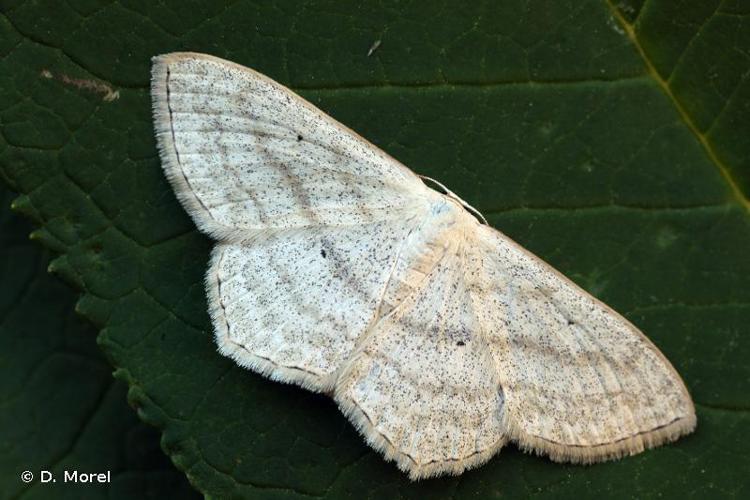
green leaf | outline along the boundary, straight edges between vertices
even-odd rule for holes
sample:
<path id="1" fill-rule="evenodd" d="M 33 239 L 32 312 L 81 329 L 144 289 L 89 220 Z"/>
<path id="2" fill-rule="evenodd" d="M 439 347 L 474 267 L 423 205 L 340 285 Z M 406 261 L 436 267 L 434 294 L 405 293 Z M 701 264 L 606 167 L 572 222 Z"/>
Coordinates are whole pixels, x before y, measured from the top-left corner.
<path id="1" fill-rule="evenodd" d="M 537 496 L 748 496 L 750 457 L 743 443 L 750 423 L 750 343 L 743 334 L 750 319 L 750 203 L 750 82 L 750 36 L 747 6 L 737 1 L 676 3 L 665 0 L 499 2 L 477 5 L 451 0 L 444 2 L 202 2 L 78 1 L 58 3 L 36 1 L 5 8 L 0 21 L 0 122 L 0 171 L 21 194 L 18 207 L 40 224 L 42 239 L 60 252 L 54 270 L 84 293 L 77 308 L 102 328 L 98 341 L 129 387 L 129 398 L 143 419 L 163 429 L 163 443 L 175 463 L 202 492 L 215 496 L 498 497 Z M 292 88 L 417 171 L 438 179 L 486 214 L 492 224 L 546 260 L 640 326 L 681 372 L 698 406 L 697 432 L 674 444 L 615 462 L 588 467 L 555 464 L 508 447 L 486 465 L 459 477 L 413 483 L 369 448 L 327 398 L 264 379 L 215 354 L 201 281 L 212 242 L 197 233 L 163 177 L 155 151 L 148 90 L 150 56 L 174 50 L 204 51 L 253 67 Z M 377 39 L 383 43 L 369 58 L 366 53 Z"/>
<path id="2" fill-rule="evenodd" d="M 9 211 L 11 195 L 6 189 L 0 189 L 0 356 L 0 466 L 0 497 L 5 498 L 123 498 L 164 498 L 169 495 L 181 498 L 192 498 L 195 494 L 183 476 L 173 468 L 159 448 L 157 432 L 139 421 L 125 403 L 126 385 L 113 380 L 110 367 L 95 344 L 95 331 L 74 315 L 74 294 L 47 272 L 48 254 L 28 239 L 30 225 Z M 63 484 L 65 470 L 86 473 L 111 472 L 109 484 Z M 42 469 L 54 473 L 56 483 L 39 483 Z M 21 481 L 20 474 L 31 470 L 35 479 L 27 484 Z"/>

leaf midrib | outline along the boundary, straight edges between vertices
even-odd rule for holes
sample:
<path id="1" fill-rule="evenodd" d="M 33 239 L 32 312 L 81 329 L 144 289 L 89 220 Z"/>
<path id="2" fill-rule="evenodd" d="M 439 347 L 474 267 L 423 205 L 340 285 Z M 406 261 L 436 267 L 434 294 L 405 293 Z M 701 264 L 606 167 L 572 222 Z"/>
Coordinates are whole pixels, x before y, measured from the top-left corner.
<path id="1" fill-rule="evenodd" d="M 612 0 L 605 0 L 613 16 L 623 28 L 644 62 L 648 73 L 658 84 L 671 101 L 682 120 L 700 143 L 709 158 L 719 171 L 729 188 L 733 198 L 750 214 L 750 201 L 744 194 L 730 172 L 728 167 L 718 156 L 713 146 L 705 134 L 701 132 L 678 98 L 672 91 L 668 81 L 661 76 L 650 59 L 645 52 L 635 31 L 634 26 L 626 20 Z"/>

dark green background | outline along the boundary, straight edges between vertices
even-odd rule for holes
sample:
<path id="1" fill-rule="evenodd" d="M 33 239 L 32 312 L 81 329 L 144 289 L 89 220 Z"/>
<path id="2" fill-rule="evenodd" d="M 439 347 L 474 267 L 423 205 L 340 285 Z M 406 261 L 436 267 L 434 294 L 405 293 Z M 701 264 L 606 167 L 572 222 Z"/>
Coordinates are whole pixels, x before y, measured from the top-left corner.
<path id="1" fill-rule="evenodd" d="M 197 497 L 183 476 L 173 468 L 159 448 L 158 431 L 140 422 L 126 404 L 126 385 L 111 377 L 111 368 L 96 345 L 94 329 L 74 314 L 75 296 L 67 287 L 47 272 L 50 254 L 29 239 L 30 224 L 10 212 L 11 193 L 0 187 L 0 329 L 0 486 L 0 498 L 113 499 L 145 498 L 160 499 L 173 495 L 177 498 Z M 68 485 L 40 486 L 36 482 L 26 485 L 19 480 L 21 472 L 47 470 L 53 472 L 61 484 L 65 469 L 86 472 L 111 471 L 112 483 L 106 486 Z"/>
<path id="2" fill-rule="evenodd" d="M 49 268 L 82 293 L 75 309 L 101 330 L 97 339 L 141 418 L 162 430 L 161 446 L 197 489 L 212 497 L 521 497 L 750 497 L 748 437 L 750 418 L 750 341 L 746 337 L 750 316 L 750 6 L 747 1 L 652 1 L 352 2 L 179 2 L 68 0 L 0 3 L 0 175 L 19 196 L 13 206 L 36 223 L 35 238 L 58 255 Z M 252 67 L 291 87 L 419 173 L 437 178 L 482 211 L 493 225 L 545 259 L 642 328 L 676 366 L 695 398 L 699 420 L 697 433 L 670 445 L 616 462 L 587 467 L 555 464 L 508 447 L 486 465 L 459 477 L 413 483 L 368 448 L 330 401 L 296 388 L 266 381 L 215 354 L 201 281 L 211 243 L 195 231 L 162 175 L 155 149 L 148 92 L 149 57 L 173 50 L 205 51 Z M 119 425 L 135 426 L 127 410 L 106 406 L 118 389 L 102 376 L 108 370 L 86 346 L 87 367 L 62 361 L 53 380 L 14 398 L 26 370 L 47 366 L 27 348 L 9 356 L 24 338 L 46 334 L 50 353 L 66 345 L 68 317 L 60 308 L 71 298 L 52 281 L 47 295 L 17 303 L 13 294 L 43 279 L 34 268 L 25 275 L 11 263 L 2 268 L 3 327 L 2 446 L 16 450 L 0 477 L 0 492 L 9 496 L 53 495 L 40 484 L 24 492 L 16 474 L 33 458 L 50 467 L 58 426 L 78 424 L 83 435 L 88 414 L 110 419 L 98 436 L 112 451 L 121 446 Z M 30 421 L 23 411 L 47 403 L 74 382 L 97 396 L 87 400 L 89 412 L 75 418 L 82 403 L 61 396 L 67 420 L 50 410 L 43 426 Z M 159 473 L 174 477 L 150 452 L 112 465 L 124 474 Z M 110 103 L 97 88 L 120 92 Z M 85 465 L 83 456 L 69 455 L 70 465 Z M 376 40 L 383 42 L 371 57 L 366 54 Z"/>

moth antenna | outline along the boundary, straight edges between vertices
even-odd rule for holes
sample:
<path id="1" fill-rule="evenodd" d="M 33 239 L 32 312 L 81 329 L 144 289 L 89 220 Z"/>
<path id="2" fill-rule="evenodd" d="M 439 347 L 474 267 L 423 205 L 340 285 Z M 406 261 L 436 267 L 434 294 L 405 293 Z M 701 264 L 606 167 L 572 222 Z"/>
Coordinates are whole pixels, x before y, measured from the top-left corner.
<path id="1" fill-rule="evenodd" d="M 468 203 L 446 187 L 438 181 L 430 177 L 419 174 L 417 174 L 421 179 L 428 180 L 435 184 L 444 190 L 449 197 L 454 199 L 457 201 L 466 209 L 471 213 L 480 219 L 484 224 L 490 226 L 486 219 L 481 212 Z"/>

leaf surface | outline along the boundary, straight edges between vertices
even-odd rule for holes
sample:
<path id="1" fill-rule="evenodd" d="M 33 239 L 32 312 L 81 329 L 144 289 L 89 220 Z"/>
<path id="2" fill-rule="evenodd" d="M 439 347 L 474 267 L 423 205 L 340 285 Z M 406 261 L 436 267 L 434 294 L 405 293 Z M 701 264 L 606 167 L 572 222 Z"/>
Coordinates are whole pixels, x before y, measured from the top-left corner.
<path id="1" fill-rule="evenodd" d="M 160 450 L 158 431 L 139 421 L 126 404 L 126 385 L 112 379 L 110 366 L 96 345 L 94 329 L 74 314 L 74 293 L 47 272 L 49 253 L 28 239 L 30 224 L 11 212 L 9 207 L 12 194 L 0 187 L 0 365 L 0 484 L 0 497 L 23 499 L 53 498 L 72 499 L 163 498 L 168 495 L 187 499 L 197 496 L 181 473 L 175 470 Z M 110 473 L 110 483 L 65 483 L 65 471 L 84 473 Z M 40 483 L 41 470 L 50 471 L 56 483 Z M 21 482 L 21 473 L 31 471 L 35 478 L 29 483 Z"/>

